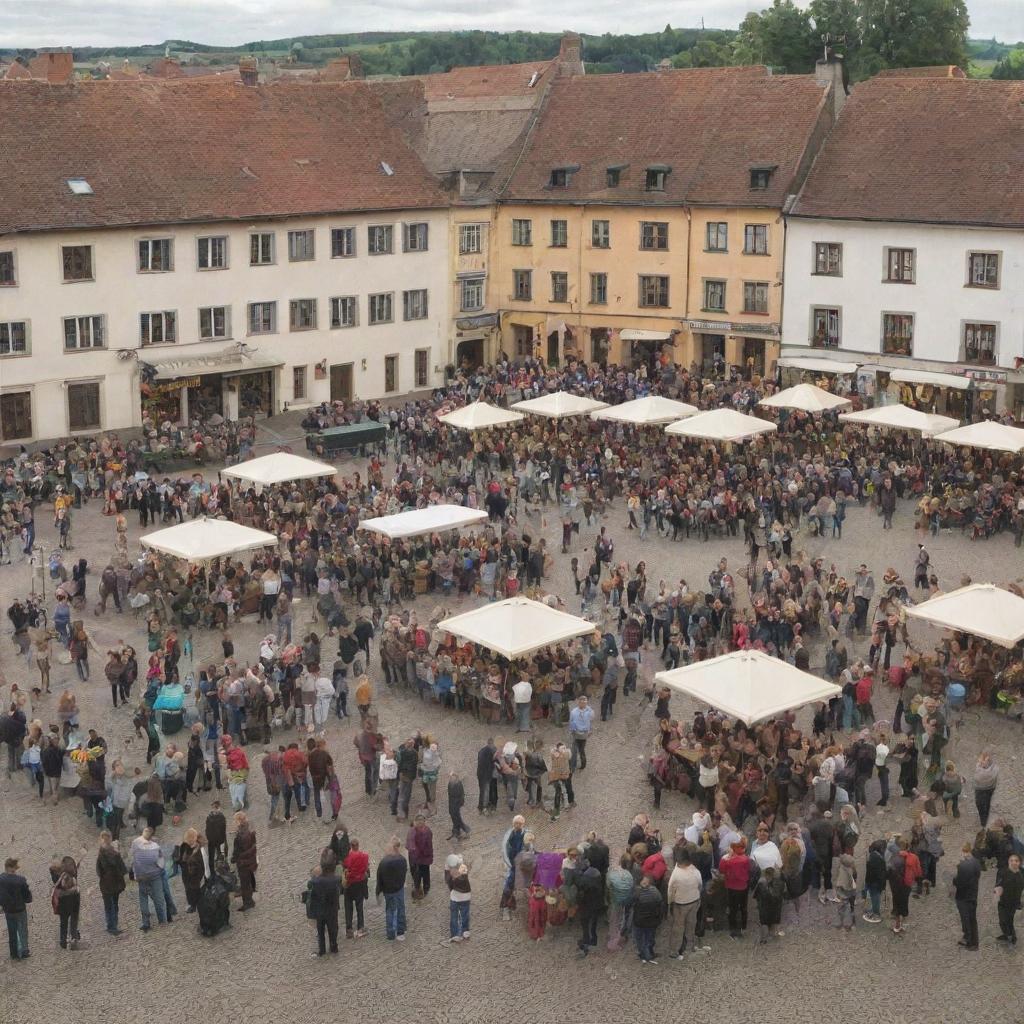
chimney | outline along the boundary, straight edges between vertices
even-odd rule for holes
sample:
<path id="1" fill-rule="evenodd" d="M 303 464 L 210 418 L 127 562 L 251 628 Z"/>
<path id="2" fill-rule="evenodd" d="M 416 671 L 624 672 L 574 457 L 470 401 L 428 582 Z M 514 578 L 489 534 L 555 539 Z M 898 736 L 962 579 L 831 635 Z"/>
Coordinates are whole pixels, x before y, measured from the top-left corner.
<path id="1" fill-rule="evenodd" d="M 345 81 L 353 79 L 361 79 L 365 78 L 361 58 L 357 53 L 341 55 L 328 63 L 319 77 L 321 81 L 334 82 Z"/>
<path id="2" fill-rule="evenodd" d="M 815 80 L 820 86 L 831 90 L 831 98 L 833 119 L 837 120 L 846 101 L 848 92 L 843 57 L 833 51 L 830 45 L 826 45 L 824 58 L 816 60 L 815 69 Z"/>
<path id="3" fill-rule="evenodd" d="M 565 77 L 585 74 L 582 58 L 582 41 L 580 35 L 574 32 L 565 32 L 561 39 L 559 53 L 557 59 L 557 73 L 559 77 Z"/>
<path id="4" fill-rule="evenodd" d="M 249 87 L 255 87 L 258 83 L 258 62 L 255 56 L 248 55 L 240 58 L 238 64 L 240 78 L 243 85 Z"/>
<path id="5" fill-rule="evenodd" d="M 46 80 L 51 84 L 65 84 L 71 81 L 74 73 L 73 56 L 70 50 L 50 50 L 41 52 L 30 61 L 28 66 L 34 78 Z"/>

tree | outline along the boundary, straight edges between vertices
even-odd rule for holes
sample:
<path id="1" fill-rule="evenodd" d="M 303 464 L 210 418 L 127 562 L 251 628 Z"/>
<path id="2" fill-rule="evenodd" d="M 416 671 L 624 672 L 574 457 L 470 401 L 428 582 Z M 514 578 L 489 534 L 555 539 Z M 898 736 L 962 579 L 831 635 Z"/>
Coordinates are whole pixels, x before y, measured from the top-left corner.
<path id="1" fill-rule="evenodd" d="M 964 0 L 861 0 L 861 22 L 863 46 L 862 62 L 867 66 L 877 64 L 883 67 L 908 67 L 938 65 L 967 66 L 967 36 L 969 17 Z"/>
<path id="2" fill-rule="evenodd" d="M 809 12 L 796 7 L 792 0 L 773 0 L 773 5 L 760 13 L 754 12 L 747 15 L 741 24 L 734 52 L 735 62 L 739 64 L 765 64 L 788 73 L 807 73 L 813 70 L 817 47 Z"/>
<path id="3" fill-rule="evenodd" d="M 1024 80 L 1024 49 L 1017 48 L 1012 50 L 997 62 L 992 71 L 991 78 L 998 80 Z"/>
<path id="4" fill-rule="evenodd" d="M 848 65 L 855 64 L 861 43 L 861 26 L 858 7 L 858 0 L 812 0 L 808 9 L 814 24 L 814 33 L 819 56 L 823 54 L 824 43 L 821 37 L 827 35 L 831 37 L 832 45 L 836 52 L 842 54 Z"/>

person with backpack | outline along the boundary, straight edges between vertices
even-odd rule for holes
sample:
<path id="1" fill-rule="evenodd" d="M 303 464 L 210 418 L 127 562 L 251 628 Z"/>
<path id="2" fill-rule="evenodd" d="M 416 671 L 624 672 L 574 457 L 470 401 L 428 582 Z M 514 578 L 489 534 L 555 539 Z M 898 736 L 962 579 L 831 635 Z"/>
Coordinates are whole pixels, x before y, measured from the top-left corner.
<path id="1" fill-rule="evenodd" d="M 81 901 L 81 896 L 78 884 L 78 866 L 73 857 L 66 856 L 50 865 L 50 875 L 54 886 L 51 895 L 52 912 L 59 917 L 59 948 L 76 950 L 81 939 L 79 928 L 79 916 Z"/>

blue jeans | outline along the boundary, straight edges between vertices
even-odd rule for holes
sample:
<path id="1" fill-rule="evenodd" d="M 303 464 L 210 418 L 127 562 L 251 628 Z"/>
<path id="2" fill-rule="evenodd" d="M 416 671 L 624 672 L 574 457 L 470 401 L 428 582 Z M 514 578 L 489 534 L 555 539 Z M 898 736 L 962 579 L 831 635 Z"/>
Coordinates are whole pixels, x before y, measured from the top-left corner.
<path id="1" fill-rule="evenodd" d="M 529 702 L 515 703 L 516 723 L 517 732 L 527 732 L 531 731 L 530 721 L 531 703 Z"/>
<path id="2" fill-rule="evenodd" d="M 385 903 L 386 938 L 393 941 L 397 935 L 404 935 L 406 931 L 405 897 L 404 889 L 390 894 L 384 893 Z"/>
<path id="3" fill-rule="evenodd" d="M 646 960 L 654 959 L 654 950 L 655 928 L 649 927 L 634 926 L 634 938 L 638 953 L 641 959 Z"/>
<path id="4" fill-rule="evenodd" d="M 27 910 L 15 913 L 5 913 L 9 944 L 10 958 L 15 959 L 23 958 L 29 955 L 28 927 L 28 917 Z"/>
<path id="5" fill-rule="evenodd" d="M 179 913 L 179 912 L 173 899 L 170 887 L 169 880 L 166 868 L 162 872 L 162 885 L 168 922 Z"/>
<path id="6" fill-rule="evenodd" d="M 118 930 L 119 914 L 119 894 L 115 894 L 109 895 L 103 895 L 104 912 L 107 932 L 112 932 Z"/>
<path id="7" fill-rule="evenodd" d="M 452 901 L 450 903 L 450 936 L 454 938 L 468 932 L 470 927 L 470 901 Z"/>
<path id="8" fill-rule="evenodd" d="M 881 889 L 870 887 L 865 890 L 867 895 L 870 900 L 871 908 L 871 914 L 875 916 L 880 916 Z"/>
<path id="9" fill-rule="evenodd" d="M 140 910 L 144 928 L 149 928 L 151 921 L 149 903 L 151 899 L 159 923 L 166 923 L 167 915 L 167 906 L 165 900 L 162 875 L 150 879 L 138 880 L 138 895 Z"/>

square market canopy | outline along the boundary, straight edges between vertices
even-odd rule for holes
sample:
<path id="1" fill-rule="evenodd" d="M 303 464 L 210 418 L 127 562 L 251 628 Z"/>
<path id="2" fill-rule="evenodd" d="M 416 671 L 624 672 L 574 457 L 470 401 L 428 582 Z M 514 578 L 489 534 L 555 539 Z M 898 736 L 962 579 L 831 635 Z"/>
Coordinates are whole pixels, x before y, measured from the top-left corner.
<path id="1" fill-rule="evenodd" d="M 608 404 L 583 396 L 579 396 L 568 392 L 561 391 L 514 403 L 512 408 L 527 413 L 556 419 L 587 414 L 606 408 Z"/>
<path id="2" fill-rule="evenodd" d="M 698 412 L 697 408 L 689 404 L 659 396 L 653 395 L 602 409 L 592 414 L 593 419 L 630 423 L 643 426 L 665 424 L 693 415 Z"/>
<path id="3" fill-rule="evenodd" d="M 142 544 L 155 550 L 193 563 L 264 547 L 278 547 L 278 536 L 254 529 L 227 520 L 199 518 L 159 530 L 139 538 Z"/>
<path id="4" fill-rule="evenodd" d="M 1011 648 L 1024 638 L 1024 598 L 991 584 L 972 584 L 949 593 L 938 595 L 916 606 L 907 606 L 906 611 L 908 616 L 945 628 L 972 634 L 992 641 L 1004 647 Z"/>
<path id="5" fill-rule="evenodd" d="M 440 504 L 364 520 L 359 525 L 359 529 L 376 532 L 393 539 L 434 533 L 447 530 L 458 529 L 488 520 L 488 512 L 451 504 Z"/>
<path id="6" fill-rule="evenodd" d="M 269 485 L 286 482 L 334 475 L 337 471 L 334 466 L 305 457 L 283 452 L 276 452 L 226 468 L 222 472 L 224 476 L 241 480 L 260 485 Z"/>
<path id="7" fill-rule="evenodd" d="M 729 408 L 718 408 L 669 425 L 665 430 L 667 434 L 702 440 L 725 442 L 741 441 L 760 434 L 779 430 L 777 424 L 766 420 L 744 414 Z"/>
<path id="8" fill-rule="evenodd" d="M 468 430 L 486 429 L 518 422 L 525 418 L 524 414 L 500 408 L 482 401 L 478 401 L 466 405 L 449 413 L 438 416 L 439 421 L 456 428 Z"/>

